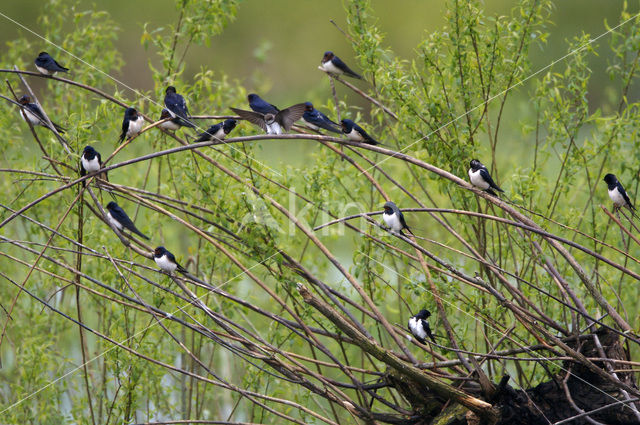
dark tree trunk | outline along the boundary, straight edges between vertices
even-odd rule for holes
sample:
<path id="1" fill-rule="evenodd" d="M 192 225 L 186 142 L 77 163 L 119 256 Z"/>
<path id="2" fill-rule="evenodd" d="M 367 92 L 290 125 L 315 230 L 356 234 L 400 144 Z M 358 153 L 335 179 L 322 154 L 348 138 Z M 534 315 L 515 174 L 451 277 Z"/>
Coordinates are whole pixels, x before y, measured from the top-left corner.
<path id="1" fill-rule="evenodd" d="M 517 390 L 507 384 L 508 378 L 496 386 L 498 390 L 493 400 L 486 400 L 498 407 L 501 417 L 497 425 L 546 425 L 580 414 L 567 398 L 563 384 L 565 380 L 567 388 L 576 406 L 586 412 L 603 407 L 625 399 L 620 389 L 610 382 L 604 380 L 580 364 L 574 362 L 564 361 L 560 372 L 553 379 L 526 390 Z M 418 387 L 394 374 L 389 374 L 387 379 L 414 407 L 416 415 L 407 419 L 406 424 L 425 425 L 481 425 L 483 421 L 463 407 L 438 398 L 426 389 Z M 594 420 L 607 425 L 628 425 L 640 423 L 632 410 L 621 403 L 590 415 Z M 608 359 L 629 360 L 617 334 L 605 329 L 600 329 L 597 334 Z M 593 338 L 581 341 L 581 347 L 575 342 L 570 345 L 589 358 L 601 358 Z M 636 388 L 632 373 L 619 372 L 617 376 L 623 383 Z M 482 398 L 478 385 L 467 385 L 467 392 L 476 392 L 475 396 Z M 591 423 L 584 417 L 573 419 L 570 425 L 580 425 Z M 630 366 L 615 363 L 614 370 L 630 369 Z M 604 362 L 595 362 L 596 365 L 606 370 Z"/>

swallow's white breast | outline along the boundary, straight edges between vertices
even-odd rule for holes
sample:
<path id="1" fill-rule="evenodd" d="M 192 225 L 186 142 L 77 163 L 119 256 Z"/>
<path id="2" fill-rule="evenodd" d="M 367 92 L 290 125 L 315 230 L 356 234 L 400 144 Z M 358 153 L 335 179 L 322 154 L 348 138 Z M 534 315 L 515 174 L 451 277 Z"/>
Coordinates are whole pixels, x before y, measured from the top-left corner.
<path id="1" fill-rule="evenodd" d="M 157 265 L 163 270 L 168 272 L 172 272 L 176 270 L 177 269 L 177 265 L 175 263 L 171 262 L 165 254 L 158 258 L 159 257 L 154 257 L 154 259 Z"/>
<path id="2" fill-rule="evenodd" d="M 471 182 L 474 186 L 478 187 L 484 190 L 488 189 L 491 186 L 482 178 L 480 169 L 474 172 L 473 172 L 471 168 L 470 168 L 468 172 L 469 177 Z"/>

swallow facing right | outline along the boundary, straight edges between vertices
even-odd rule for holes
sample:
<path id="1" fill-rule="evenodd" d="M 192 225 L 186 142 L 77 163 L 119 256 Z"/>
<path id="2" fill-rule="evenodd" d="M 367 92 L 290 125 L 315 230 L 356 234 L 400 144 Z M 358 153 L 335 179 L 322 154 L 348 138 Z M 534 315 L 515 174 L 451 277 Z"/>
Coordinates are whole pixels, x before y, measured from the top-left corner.
<path id="1" fill-rule="evenodd" d="M 351 141 L 361 142 L 373 145 L 379 144 L 380 143 L 367 134 L 365 130 L 363 129 L 353 121 L 349 119 L 343 119 L 341 122 L 342 131 Z"/>
<path id="2" fill-rule="evenodd" d="M 42 111 L 37 104 L 31 102 L 30 96 L 25 94 L 19 100 L 19 102 L 24 108 L 21 109 L 21 114 L 24 120 L 30 122 L 33 126 L 40 125 L 49 128 Z M 52 121 L 52 123 L 57 131 L 60 133 L 64 133 L 65 129 Z"/>
<path id="3" fill-rule="evenodd" d="M 170 111 L 168 109 L 164 108 L 161 113 L 160 120 L 165 120 L 171 118 L 171 119 L 160 124 L 157 126 L 163 129 L 173 131 L 178 130 L 181 126 L 179 118 L 172 118 Z"/>
<path id="4" fill-rule="evenodd" d="M 417 314 L 411 317 L 408 322 L 408 327 L 413 336 L 421 343 L 425 344 L 427 335 L 435 344 L 435 339 L 433 335 L 428 322 L 427 319 L 431 314 L 428 310 L 423 309 Z"/>
<path id="5" fill-rule="evenodd" d="M 198 139 L 196 139 L 194 143 L 197 143 L 206 141 L 210 141 L 214 139 L 224 140 L 224 139 L 236 126 L 236 120 L 232 119 L 228 119 L 223 122 L 218 123 L 212 126 L 204 132 L 199 135 Z"/>
<path id="6" fill-rule="evenodd" d="M 283 129 L 284 127 L 284 132 L 289 131 L 294 123 L 301 118 L 305 111 L 306 106 L 304 103 L 300 103 L 287 108 L 280 111 L 275 114 L 271 113 L 262 114 L 264 113 L 243 110 L 231 107 L 230 109 L 236 113 L 242 118 L 260 127 L 268 134 L 273 134 L 278 135 L 283 133 Z"/>
<path id="7" fill-rule="evenodd" d="M 162 246 L 158 246 L 154 251 L 154 260 L 161 270 L 166 272 L 171 273 L 177 270 L 182 273 L 189 273 L 186 269 L 179 264 L 177 262 L 174 255 Z"/>
<path id="8" fill-rule="evenodd" d="M 341 131 L 338 124 L 334 122 L 321 112 L 315 109 L 311 102 L 305 102 L 305 111 L 302 118 L 306 125 L 313 130 L 318 130 L 321 128 L 336 133 L 341 133 Z"/>
<path id="9" fill-rule="evenodd" d="M 134 233 L 148 240 L 149 238 L 140 231 L 137 228 L 133 222 L 120 206 L 116 202 L 112 201 L 107 204 L 107 218 L 112 225 L 121 231 L 125 228 Z"/>
<path id="10" fill-rule="evenodd" d="M 334 55 L 331 51 L 325 52 L 321 62 L 320 68 L 324 71 L 331 74 L 339 75 L 343 74 L 358 79 L 363 79 L 360 75 L 351 70 L 341 59 Z"/>
<path id="11" fill-rule="evenodd" d="M 119 139 L 120 144 L 126 138 L 128 139 L 140 133 L 144 124 L 144 119 L 142 115 L 138 113 L 136 109 L 130 107 L 125 110 L 124 117 L 122 125 L 122 132 Z"/>
<path id="12" fill-rule="evenodd" d="M 195 128 L 194 124 L 189 121 L 189 112 L 186 103 L 185 99 L 179 93 L 178 95 L 174 86 L 168 86 L 165 92 L 164 104 L 169 111 L 171 116 L 180 118 L 180 125 L 191 128 Z"/>
<path id="13" fill-rule="evenodd" d="M 276 115 L 280 110 L 279 108 L 265 101 L 256 94 L 253 93 L 248 95 L 248 99 L 250 108 L 254 111 L 265 115 L 270 114 Z"/>
<path id="14" fill-rule="evenodd" d="M 485 191 L 494 197 L 498 195 L 491 189 L 494 189 L 499 192 L 504 192 L 493 180 L 489 173 L 487 169 L 481 162 L 476 159 L 470 160 L 470 168 L 468 172 L 469 177 L 472 184 L 473 185 Z"/>
<path id="15" fill-rule="evenodd" d="M 67 72 L 70 70 L 62 66 L 56 61 L 46 52 L 41 52 L 35 60 L 35 66 L 39 72 L 45 75 L 52 75 L 58 72 Z"/>
<path id="16" fill-rule="evenodd" d="M 635 208 L 631 202 L 624 188 L 621 183 L 617 180 L 616 176 L 612 174 L 606 174 L 604 180 L 608 186 L 608 194 L 610 198 L 614 205 L 614 209 L 618 209 L 622 207 L 627 207 L 631 212 L 635 211 Z"/>
<path id="17" fill-rule="evenodd" d="M 403 214 L 400 210 L 395 203 L 389 201 L 384 204 L 383 208 L 384 210 L 383 215 L 383 219 L 388 228 L 393 232 L 398 233 L 401 235 L 405 236 L 402 230 L 406 229 L 409 233 L 413 234 L 407 225 Z"/>

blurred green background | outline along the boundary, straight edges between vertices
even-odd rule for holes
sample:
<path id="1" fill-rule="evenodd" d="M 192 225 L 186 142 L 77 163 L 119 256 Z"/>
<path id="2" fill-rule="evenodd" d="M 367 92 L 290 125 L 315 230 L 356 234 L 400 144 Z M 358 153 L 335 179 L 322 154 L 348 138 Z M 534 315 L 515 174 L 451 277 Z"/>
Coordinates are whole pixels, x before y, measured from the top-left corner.
<path id="1" fill-rule="evenodd" d="M 320 82 L 325 82 L 322 73 L 316 68 L 325 50 L 332 50 L 348 63 L 354 63 L 348 40 L 330 21 L 342 28 L 346 26 L 342 1 L 281 0 L 245 1 L 240 4 L 237 17 L 220 36 L 212 37 L 209 46 L 192 46 L 186 54 L 186 78 L 204 68 L 223 72 L 231 77 L 239 79 L 248 90 L 266 88 L 262 94 L 275 104 L 282 105 L 327 95 L 325 89 L 319 90 Z M 126 64 L 119 74 L 113 76 L 132 87 L 147 90 L 154 88 L 147 61 L 158 63 L 159 58 L 140 44 L 144 24 L 149 23 L 151 28 L 163 27 L 167 31 L 169 25 L 175 25 L 179 15 L 173 0 L 141 1 L 112 0 L 103 2 L 80 1 L 81 9 L 106 10 L 119 25 L 118 45 Z M 551 20 L 555 25 L 546 29 L 549 33 L 548 43 L 541 48 L 536 47 L 531 51 L 532 69 L 537 70 L 567 53 L 566 41 L 585 32 L 596 37 L 606 31 L 605 21 L 610 27 L 618 24 L 623 2 L 599 0 L 563 0 L 556 3 Z M 444 22 L 445 0 L 373 0 L 372 5 L 379 19 L 379 26 L 387 34 L 386 43 L 398 56 L 410 60 L 413 56 L 413 50 L 427 32 L 440 28 Z M 38 33 L 37 16 L 44 10 L 43 2 L 34 0 L 3 1 L 0 12 Z M 592 58 L 593 75 L 589 98 L 595 108 L 606 101 L 606 90 L 610 82 L 604 71 L 608 62 L 608 53 Z M 36 41 L 37 37 L 2 17 L 4 22 L 0 27 L 0 39 L 3 45 L 22 34 Z M 487 15 L 508 15 L 515 3 L 504 0 L 486 0 L 485 4 Z M 41 46 L 70 68 L 82 66 L 42 40 Z M 638 3 L 629 4 L 629 12 L 637 13 Z M 24 52 L 27 58 L 35 57 L 38 52 Z M 192 111 L 196 113 L 229 112 L 225 111 Z M 599 43 L 608 42 L 605 36 Z M 83 52 L 73 52 L 81 57 Z M 520 95 L 527 96 L 521 89 Z"/>

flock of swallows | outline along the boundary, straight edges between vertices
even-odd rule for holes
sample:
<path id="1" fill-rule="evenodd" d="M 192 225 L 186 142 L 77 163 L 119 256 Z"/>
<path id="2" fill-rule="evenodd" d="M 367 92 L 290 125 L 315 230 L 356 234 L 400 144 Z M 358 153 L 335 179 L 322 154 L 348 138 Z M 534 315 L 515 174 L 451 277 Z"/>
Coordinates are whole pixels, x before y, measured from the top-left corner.
<path id="1" fill-rule="evenodd" d="M 350 140 L 374 145 L 379 144 L 364 129 L 350 119 L 342 119 L 340 126 L 314 107 L 310 102 L 297 104 L 282 110 L 260 98 L 257 94 L 248 94 L 248 100 L 251 111 L 234 108 L 230 108 L 242 118 L 259 127 L 268 134 L 278 135 L 290 130 L 295 122 L 302 119 L 309 128 L 316 131 L 323 129 L 336 133 L 344 133 Z M 181 127 L 196 128 L 191 122 L 185 99 L 177 93 L 175 87 L 169 85 L 165 92 L 164 105 L 159 126 L 166 130 L 175 131 Z M 472 159 L 468 173 L 470 181 L 473 185 L 493 196 L 503 191 L 494 181 L 485 166 L 476 159 Z M 107 204 L 107 218 L 111 224 L 119 230 L 126 229 L 146 239 L 150 239 L 140 231 L 121 207 L 112 201 Z M 633 213 L 635 209 L 622 185 L 613 174 L 606 174 L 604 179 L 608 187 L 608 194 L 616 209 L 626 207 Z M 402 212 L 392 201 L 384 203 L 383 220 L 391 232 L 401 234 L 406 230 L 412 233 L 407 225 Z M 409 319 L 408 327 L 413 335 L 420 343 L 425 344 L 427 336 L 435 342 L 427 318 L 432 314 L 424 309 Z M 326 51 L 322 59 L 320 69 L 332 75 L 346 75 L 354 78 L 363 79 L 360 75 L 351 70 L 344 62 L 330 51 Z M 120 141 L 133 137 L 140 133 L 143 127 L 144 117 L 131 107 L 125 110 Z M 176 260 L 174 255 L 160 245 L 155 249 L 153 258 L 160 269 L 168 273 L 178 272 L 188 273 Z M 32 103 L 29 95 L 24 95 L 18 100 L 22 107 L 22 117 L 33 125 L 48 126 L 43 113 L 36 103 Z M 199 135 L 195 142 L 211 141 L 215 139 L 222 140 L 236 127 L 236 120 L 228 119 L 214 125 Z M 92 146 L 86 146 L 81 157 L 80 166 L 80 176 L 97 172 L 102 168 L 101 156 Z M 45 75 L 52 75 L 58 72 L 68 72 L 68 68 L 63 67 L 46 52 L 41 52 L 35 60 L 35 65 L 39 72 Z M 57 132 L 65 132 L 64 128 L 52 122 Z"/>

